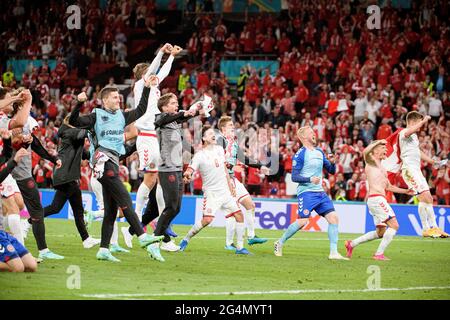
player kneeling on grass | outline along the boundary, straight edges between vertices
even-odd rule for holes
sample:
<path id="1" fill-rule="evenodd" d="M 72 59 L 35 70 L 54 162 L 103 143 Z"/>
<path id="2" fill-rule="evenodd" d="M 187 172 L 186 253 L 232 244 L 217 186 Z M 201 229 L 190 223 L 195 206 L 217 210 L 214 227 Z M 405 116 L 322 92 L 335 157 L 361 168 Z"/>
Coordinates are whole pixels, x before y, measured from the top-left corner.
<path id="1" fill-rule="evenodd" d="M 37 261 L 27 249 L 15 238 L 3 230 L 0 230 L 0 271 L 21 272 L 33 272 L 37 271 Z"/>
<path id="2" fill-rule="evenodd" d="M 203 216 L 201 220 L 197 221 L 185 237 L 180 243 L 180 250 L 184 251 L 188 244 L 191 238 L 212 222 L 218 209 L 222 209 L 226 212 L 227 218 L 233 216 L 236 221 L 236 229 L 237 239 L 236 254 L 251 254 L 243 245 L 244 232 L 245 228 L 243 215 L 235 198 L 235 190 L 226 168 L 225 161 L 226 161 L 223 148 L 217 145 L 214 130 L 209 127 L 202 128 L 203 149 L 195 154 L 190 165 L 184 174 L 185 183 L 188 183 L 191 179 L 194 171 L 199 170 L 202 178 L 204 195 L 203 206 Z"/>
<path id="3" fill-rule="evenodd" d="M 402 193 L 412 195 L 416 194 L 414 190 L 401 188 L 391 185 L 387 177 L 387 171 L 381 166 L 381 161 L 386 159 L 387 150 L 386 146 L 387 140 L 377 140 L 368 145 L 364 151 L 364 159 L 366 163 L 365 171 L 368 180 L 369 192 L 367 204 L 371 215 L 372 215 L 376 226 L 376 231 L 371 231 L 352 241 L 346 241 L 345 246 L 347 250 L 347 257 L 351 258 L 353 250 L 356 246 L 362 243 L 380 238 L 383 238 L 373 258 L 376 260 L 390 260 L 384 256 L 384 251 L 393 239 L 399 227 L 394 212 L 386 200 L 385 195 L 385 190 L 391 191 L 395 193 Z"/>
<path id="4" fill-rule="evenodd" d="M 336 170 L 334 155 L 330 155 L 328 159 L 321 149 L 317 147 L 317 142 L 315 134 L 311 127 L 307 126 L 299 129 L 297 135 L 303 146 L 294 156 L 292 164 L 292 181 L 298 183 L 297 191 L 298 199 L 298 213 L 299 219 L 292 223 L 280 239 L 275 242 L 274 254 L 277 256 L 282 256 L 282 247 L 287 240 L 308 223 L 310 215 L 313 210 L 326 219 L 329 224 L 328 229 L 328 235 L 330 242 L 330 252 L 329 259 L 334 260 L 350 260 L 339 254 L 337 250 L 338 236 L 338 217 L 335 211 L 333 203 L 325 192 L 322 186 L 322 174 L 324 166 L 329 173 L 334 174 Z"/>
<path id="5" fill-rule="evenodd" d="M 37 260 L 33 257 L 20 241 L 3 230 L 3 225 L 0 223 L 0 271 L 23 272 L 35 272 L 37 269 Z M 22 159 L 28 155 L 28 153 L 23 147 L 16 152 L 15 156 L 0 167 L 0 183 L 3 182 L 10 173 Z M 1 136 L 4 136 L 4 132 L 2 132 Z"/>

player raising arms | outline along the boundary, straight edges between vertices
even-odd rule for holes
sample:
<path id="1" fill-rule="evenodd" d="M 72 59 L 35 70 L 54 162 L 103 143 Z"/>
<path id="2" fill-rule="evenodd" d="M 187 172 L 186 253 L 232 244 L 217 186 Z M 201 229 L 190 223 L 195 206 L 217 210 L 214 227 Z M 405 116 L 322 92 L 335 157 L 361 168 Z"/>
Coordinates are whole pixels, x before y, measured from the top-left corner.
<path id="1" fill-rule="evenodd" d="M 328 235 L 330 242 L 330 252 L 329 259 L 336 260 L 350 260 L 339 254 L 337 250 L 338 236 L 338 216 L 335 211 L 333 203 L 323 189 L 322 184 L 322 174 L 324 166 L 329 173 L 334 174 L 336 170 L 334 155 L 330 155 L 328 159 L 321 149 L 316 147 L 317 143 L 315 133 L 311 127 L 307 126 L 299 129 L 297 135 L 303 146 L 294 156 L 292 164 L 292 181 L 298 183 L 297 191 L 298 201 L 298 214 L 299 218 L 289 226 L 281 238 L 275 242 L 275 247 L 274 252 L 276 256 L 282 256 L 282 247 L 286 241 L 307 224 L 313 210 L 318 214 L 326 219 L 329 224 L 328 229 Z"/>
<path id="2" fill-rule="evenodd" d="M 222 135 L 218 137 L 218 145 L 224 148 L 227 161 L 227 165 L 231 179 L 235 186 L 236 190 L 236 197 L 238 202 L 244 206 L 245 210 L 244 216 L 247 227 L 248 245 L 261 244 L 267 242 L 267 239 L 257 237 L 255 234 L 254 218 L 255 212 L 255 205 L 250 195 L 243 184 L 239 180 L 235 178 L 233 168 L 236 164 L 238 159 L 245 164 L 251 167 L 259 168 L 263 173 L 268 174 L 269 169 L 258 162 L 249 159 L 242 151 L 239 147 L 235 137 L 235 127 L 230 116 L 224 116 L 219 119 L 218 127 Z M 234 250 L 237 248 L 233 245 L 233 241 L 235 230 L 236 219 L 226 219 L 226 244 L 225 248 L 229 250 Z"/>
<path id="3" fill-rule="evenodd" d="M 425 117 L 416 111 L 412 111 L 407 114 L 406 119 L 407 127 L 399 132 L 399 138 L 400 156 L 402 163 L 401 172 L 404 180 L 408 186 L 416 192 L 419 201 L 418 210 L 422 225 L 424 237 L 446 237 L 450 236 L 437 226 L 435 214 L 433 208 L 433 199 L 427 182 L 421 171 L 421 159 L 433 165 L 441 165 L 440 161 L 435 161 L 420 150 L 419 144 L 419 140 L 416 133 L 431 119 L 430 115 Z"/>
<path id="4" fill-rule="evenodd" d="M 376 260 L 390 260 L 384 256 L 384 252 L 397 232 L 399 225 L 394 212 L 386 200 L 386 190 L 396 193 L 402 193 L 412 195 L 416 193 L 411 189 L 404 189 L 391 185 L 387 177 L 387 173 L 381 163 L 386 157 L 387 150 L 386 146 L 387 140 L 375 140 L 364 149 L 364 159 L 366 163 L 365 172 L 367 176 L 369 188 L 369 193 L 367 203 L 370 213 L 373 217 L 376 228 L 376 231 L 372 231 L 365 234 L 352 241 L 346 241 L 345 246 L 347 250 L 347 257 L 351 258 L 352 254 L 354 248 L 362 243 L 380 238 L 383 238 L 376 252 L 372 258 Z"/>
<path id="5" fill-rule="evenodd" d="M 136 65 L 133 71 L 136 79 L 138 79 L 135 84 L 133 90 L 134 94 L 135 106 L 137 106 L 141 97 L 144 86 L 144 82 L 152 75 L 157 75 L 157 83 L 152 90 L 153 93 L 149 98 L 147 109 L 144 115 L 136 121 L 134 125 L 140 131 L 136 141 L 136 145 L 139 157 L 139 170 L 144 172 L 144 179 L 138 189 L 136 196 L 136 212 L 141 220 L 142 216 L 142 210 L 151 190 L 155 187 L 158 175 L 158 167 L 160 159 L 160 150 L 154 123 L 156 114 L 161 113 L 157 107 L 157 102 L 160 96 L 159 84 L 169 75 L 175 56 L 183 50 L 179 46 L 172 47 L 171 44 L 166 43 L 158 52 L 151 64 L 145 63 L 140 63 Z M 157 74 L 164 53 L 171 54 Z"/>
<path id="6" fill-rule="evenodd" d="M 150 66 L 145 63 L 138 64 L 134 69 L 135 77 L 140 80 L 136 82 L 134 89 L 135 101 L 136 106 L 142 93 L 144 81 L 152 77 L 152 93 L 149 98 L 146 114 L 136 121 L 135 125 L 139 132 L 136 142 L 136 145 L 139 157 L 139 170 L 144 172 L 144 179 L 138 189 L 136 196 L 136 212 L 145 226 L 149 223 L 148 219 L 154 219 L 158 212 L 158 208 L 150 208 L 155 215 L 146 215 L 143 222 L 142 211 L 146 199 L 150 198 L 146 206 L 156 203 L 156 186 L 158 175 L 158 168 L 160 160 L 160 149 L 156 131 L 155 130 L 155 119 L 156 115 L 161 113 L 157 106 L 158 100 L 160 96 L 159 84 L 169 75 L 174 58 L 182 51 L 182 48 L 166 43 L 160 50 Z M 122 227 L 121 231 L 128 247 L 132 247 L 132 228 Z M 157 74 L 156 73 L 159 67 L 162 57 L 166 53 L 170 53 L 169 57 Z M 172 237 L 173 233 L 169 228 L 168 232 Z"/>
<path id="7" fill-rule="evenodd" d="M 243 215 L 235 198 L 235 191 L 234 186 L 226 168 L 224 150 L 216 144 L 215 131 L 206 125 L 202 130 L 202 137 L 204 144 L 203 149 L 195 154 L 189 166 L 184 174 L 184 182 L 189 183 L 192 177 L 193 171 L 199 170 L 202 178 L 204 194 L 203 207 L 203 216 L 201 220 L 197 221 L 180 243 L 180 250 L 184 251 L 190 240 L 194 236 L 213 221 L 216 212 L 220 209 L 224 210 L 227 218 L 236 220 L 236 231 L 237 237 L 236 254 L 243 254 L 247 255 L 251 253 L 244 247 L 243 242 L 245 228 Z"/>

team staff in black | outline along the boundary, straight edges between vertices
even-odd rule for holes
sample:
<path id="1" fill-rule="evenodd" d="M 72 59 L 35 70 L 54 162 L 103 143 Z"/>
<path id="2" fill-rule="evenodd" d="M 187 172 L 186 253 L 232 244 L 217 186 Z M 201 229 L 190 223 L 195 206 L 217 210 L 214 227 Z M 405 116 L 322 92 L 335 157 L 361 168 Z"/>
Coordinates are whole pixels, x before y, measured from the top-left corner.
<path id="1" fill-rule="evenodd" d="M 103 107 L 95 109 L 93 113 L 79 117 L 80 108 L 79 104 L 71 113 L 69 123 L 77 127 L 94 131 L 95 151 L 92 157 L 92 164 L 98 180 L 102 185 L 105 211 L 102 227 L 102 234 L 100 248 L 96 259 L 117 262 L 121 261 L 114 257 L 109 250 L 109 245 L 118 208 L 120 208 L 128 222 L 138 236 L 141 247 L 146 247 L 152 243 L 160 241 L 163 237 L 156 237 L 145 233 L 136 214 L 133 209 L 131 198 L 118 175 L 119 167 L 119 158 L 126 153 L 124 144 L 125 140 L 124 131 L 125 126 L 135 121 L 145 113 L 150 91 L 150 82 L 147 80 L 141 99 L 137 108 L 126 112 L 120 111 L 120 99 L 118 89 L 114 87 L 104 87 L 100 94 Z"/>
<path id="2" fill-rule="evenodd" d="M 89 153 L 84 150 L 85 139 L 87 136 L 87 130 L 76 128 L 69 124 L 69 117 L 66 117 L 58 131 L 58 136 L 60 140 L 60 144 L 58 148 L 58 156 L 62 161 L 62 167 L 54 169 L 53 178 L 53 186 L 56 191 L 55 195 L 51 204 L 44 208 L 44 217 L 59 213 L 68 200 L 72 209 L 76 226 L 82 240 L 84 248 L 90 248 L 100 243 L 100 240 L 90 237 L 86 228 L 84 221 L 84 212 L 82 198 L 82 194 L 79 185 L 81 162 L 82 158 L 89 159 Z M 84 103 L 87 99 L 86 95 L 83 91 L 77 98 L 80 104 Z"/>

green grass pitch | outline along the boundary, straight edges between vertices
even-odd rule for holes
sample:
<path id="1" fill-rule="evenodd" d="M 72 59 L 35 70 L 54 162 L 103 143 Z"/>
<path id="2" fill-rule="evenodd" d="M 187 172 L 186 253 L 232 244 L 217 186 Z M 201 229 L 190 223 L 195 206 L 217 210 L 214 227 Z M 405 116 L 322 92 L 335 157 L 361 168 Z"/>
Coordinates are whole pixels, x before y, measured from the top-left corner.
<path id="1" fill-rule="evenodd" d="M 450 299 L 450 239 L 424 239 L 417 237 L 396 237 L 386 252 L 391 261 L 380 262 L 370 259 L 380 240 L 356 247 L 352 261 L 328 261 L 329 244 L 326 233 L 316 233 L 298 232 L 284 247 L 284 257 L 274 257 L 273 252 L 273 241 L 282 235 L 282 231 L 258 230 L 257 235 L 270 238 L 266 244 L 250 247 L 253 256 L 238 256 L 224 249 L 225 228 L 206 228 L 192 240 L 185 252 L 163 253 L 166 260 L 164 264 L 150 259 L 144 249 L 139 248 L 136 238 L 131 253 L 114 254 L 123 262 L 113 263 L 95 260 L 97 248 L 83 249 L 73 221 L 49 219 L 46 223 L 48 245 L 54 252 L 66 256 L 64 261 L 46 261 L 40 264 L 38 272 L 33 274 L 22 274 L 0 273 L 0 299 L 212 299 L 216 300 L 231 299 L 398 299 Z M 378 266 L 382 290 L 369 290 L 367 286 L 368 278 L 375 275 L 368 273 L 369 266 Z M 344 254 L 344 240 L 353 238 L 357 235 L 340 234 L 339 251 Z M 36 257 L 37 251 L 31 231 L 26 243 Z M 174 226 L 174 230 L 179 234 L 178 243 L 187 231 L 189 226 Z M 99 237 L 101 222 L 95 222 L 91 231 L 92 236 Z M 73 288 L 77 278 L 73 270 L 79 270 L 80 289 Z M 119 243 L 125 247 L 120 233 Z"/>

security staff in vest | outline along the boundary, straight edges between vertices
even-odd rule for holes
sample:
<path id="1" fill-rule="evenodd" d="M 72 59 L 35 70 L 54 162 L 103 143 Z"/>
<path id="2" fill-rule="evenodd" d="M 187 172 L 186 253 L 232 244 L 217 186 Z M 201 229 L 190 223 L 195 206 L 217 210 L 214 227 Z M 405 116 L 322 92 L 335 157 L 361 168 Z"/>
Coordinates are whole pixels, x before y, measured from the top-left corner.
<path id="1" fill-rule="evenodd" d="M 247 80 L 249 78 L 250 74 L 248 69 L 246 68 L 248 67 L 242 67 L 240 71 L 240 74 L 237 83 L 237 87 L 238 97 L 241 98 L 244 96 L 245 89 Z"/>
<path id="2" fill-rule="evenodd" d="M 163 236 L 156 237 L 145 233 L 133 208 L 131 198 L 119 177 L 119 158 L 126 153 L 124 128 L 141 117 L 146 111 L 150 89 L 150 80 L 147 80 L 139 104 L 136 109 L 125 112 L 120 110 L 120 99 L 117 87 L 107 86 L 101 90 L 100 95 L 102 102 L 102 108 L 96 108 L 91 114 L 79 117 L 81 105 L 77 105 L 72 112 L 69 121 L 72 126 L 90 130 L 94 132 L 95 149 L 92 162 L 94 173 L 103 187 L 104 209 L 104 217 L 102 227 L 100 248 L 96 259 L 117 262 L 121 261 L 110 254 L 109 248 L 110 241 L 118 208 L 122 210 L 125 217 L 137 234 L 141 247 L 146 247 L 150 244 L 161 240 Z"/>
<path id="3" fill-rule="evenodd" d="M 183 68 L 180 75 L 179 76 L 178 80 L 178 84 L 177 88 L 179 93 L 180 93 L 187 88 L 187 84 L 189 81 L 189 79 L 190 77 L 185 68 Z"/>

